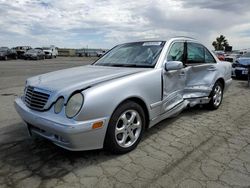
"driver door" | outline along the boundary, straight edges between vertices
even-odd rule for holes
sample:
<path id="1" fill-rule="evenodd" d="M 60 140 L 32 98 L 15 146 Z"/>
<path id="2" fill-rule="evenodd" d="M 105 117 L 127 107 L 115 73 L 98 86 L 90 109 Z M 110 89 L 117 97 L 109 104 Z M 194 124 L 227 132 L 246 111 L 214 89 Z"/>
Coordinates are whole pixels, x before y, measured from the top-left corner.
<path id="1" fill-rule="evenodd" d="M 163 68 L 163 96 L 162 114 L 170 110 L 177 105 L 182 102 L 183 102 L 183 94 L 185 86 L 186 75 L 185 72 L 185 68 L 183 68 L 179 70 L 175 70 L 167 71 Z M 170 61 L 181 61 L 183 64 L 184 56 L 184 42 L 174 42 L 171 46 L 166 58 L 165 63 L 167 63 Z"/>

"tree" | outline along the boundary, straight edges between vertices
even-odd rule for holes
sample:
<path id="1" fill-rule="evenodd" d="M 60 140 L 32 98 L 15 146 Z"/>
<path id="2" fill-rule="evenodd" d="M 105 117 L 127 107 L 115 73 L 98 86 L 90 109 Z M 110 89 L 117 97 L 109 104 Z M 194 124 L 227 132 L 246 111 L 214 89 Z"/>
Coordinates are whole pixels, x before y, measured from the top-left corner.
<path id="1" fill-rule="evenodd" d="M 228 46 L 229 46 L 229 44 L 225 36 L 224 35 L 220 35 L 220 36 L 216 38 L 216 41 L 213 41 L 212 45 L 214 46 L 215 50 L 225 50 L 225 47 Z"/>

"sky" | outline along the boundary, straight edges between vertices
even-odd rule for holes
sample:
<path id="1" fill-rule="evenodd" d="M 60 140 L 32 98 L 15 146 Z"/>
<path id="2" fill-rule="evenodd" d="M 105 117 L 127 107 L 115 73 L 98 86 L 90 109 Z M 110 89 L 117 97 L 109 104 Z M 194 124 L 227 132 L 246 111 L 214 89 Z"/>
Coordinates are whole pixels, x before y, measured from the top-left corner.
<path id="1" fill-rule="evenodd" d="M 209 49 L 213 49 L 211 43 L 221 34 L 225 35 L 233 49 L 237 49 L 250 48 L 250 0 L 70 0 L 0 0 L 0 46 L 7 46 L 11 47 L 19 45 L 28 45 L 35 47 L 54 45 L 59 47 L 78 48 L 110 48 L 120 43 L 128 42 L 147 39 L 166 39 L 176 36 L 187 36 L 195 38 L 205 44 Z"/>

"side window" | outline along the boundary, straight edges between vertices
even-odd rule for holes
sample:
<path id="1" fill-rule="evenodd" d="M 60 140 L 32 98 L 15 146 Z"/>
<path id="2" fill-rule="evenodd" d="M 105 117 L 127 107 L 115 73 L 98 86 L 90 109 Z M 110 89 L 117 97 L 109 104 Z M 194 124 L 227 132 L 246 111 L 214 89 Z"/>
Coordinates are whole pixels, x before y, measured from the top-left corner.
<path id="1" fill-rule="evenodd" d="M 184 43 L 182 42 L 177 42 L 172 45 L 167 57 L 167 61 L 182 61 L 183 63 L 184 49 Z"/>
<path id="2" fill-rule="evenodd" d="M 214 58 L 210 52 L 205 48 L 205 63 L 216 63 L 215 59 Z"/>
<path id="3" fill-rule="evenodd" d="M 187 64 L 200 63 L 205 63 L 205 53 L 204 48 L 201 44 L 193 43 L 187 43 Z"/>

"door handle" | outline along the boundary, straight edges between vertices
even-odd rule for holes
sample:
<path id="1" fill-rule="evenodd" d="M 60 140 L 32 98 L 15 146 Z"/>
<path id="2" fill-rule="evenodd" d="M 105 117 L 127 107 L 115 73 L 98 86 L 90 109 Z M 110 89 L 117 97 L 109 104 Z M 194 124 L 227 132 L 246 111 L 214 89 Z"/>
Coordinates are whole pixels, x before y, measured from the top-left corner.
<path id="1" fill-rule="evenodd" d="M 207 69 L 209 71 L 215 71 L 216 69 L 216 67 L 212 66 Z"/>

